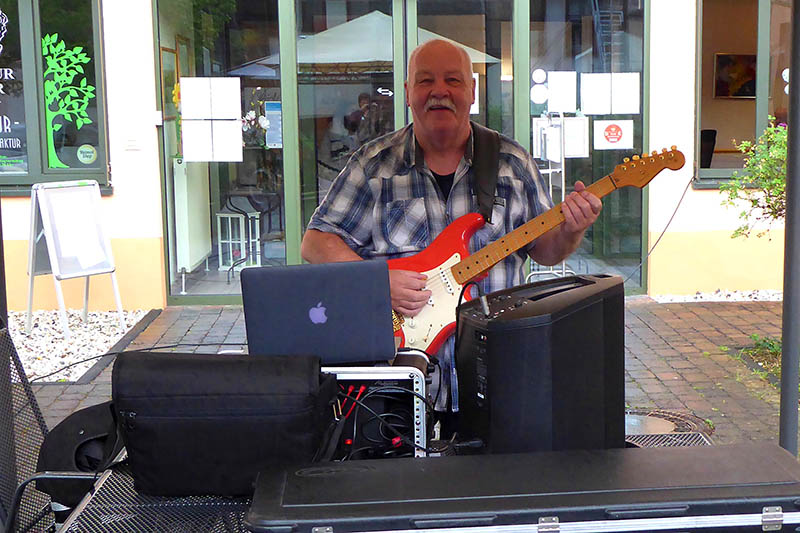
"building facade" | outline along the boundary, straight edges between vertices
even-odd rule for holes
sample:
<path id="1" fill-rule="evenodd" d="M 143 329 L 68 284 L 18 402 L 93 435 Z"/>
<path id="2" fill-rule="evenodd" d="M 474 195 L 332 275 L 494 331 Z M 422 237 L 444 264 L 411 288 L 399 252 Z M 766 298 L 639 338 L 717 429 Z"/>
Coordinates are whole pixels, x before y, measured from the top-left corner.
<path id="1" fill-rule="evenodd" d="M 688 161 L 682 170 L 661 172 L 646 188 L 625 187 L 605 196 L 603 213 L 574 256 L 554 272 L 622 274 L 628 291 L 653 295 L 782 288 L 783 226 L 773 227 L 768 238 L 731 239 L 740 210 L 725 206 L 718 186 L 743 164 L 733 142 L 756 138 L 770 115 L 786 121 L 791 5 L 788 0 L 354 0 L 20 0 L 0 11 L 0 187 L 9 309 L 25 309 L 28 296 L 27 268 L 31 237 L 31 184 L 81 179 L 97 179 L 103 192 L 100 217 L 111 242 L 124 308 L 153 308 L 171 304 L 234 303 L 240 301 L 239 273 L 243 267 L 300 264 L 299 244 L 307 221 L 351 153 L 367 141 L 409 123 L 403 85 L 407 55 L 417 44 L 438 37 L 464 45 L 472 60 L 477 92 L 471 118 L 516 139 L 534 154 L 557 203 L 578 179 L 592 183 L 615 171 L 625 157 L 676 146 Z M 114 309 L 111 282 L 98 275 L 89 298 L 91 309 Z M 51 276 L 35 276 L 34 307 L 57 307 Z M 63 282 L 67 307 L 82 306 L 83 282 L 77 279 Z M 553 273 L 534 264 L 531 280 Z"/>

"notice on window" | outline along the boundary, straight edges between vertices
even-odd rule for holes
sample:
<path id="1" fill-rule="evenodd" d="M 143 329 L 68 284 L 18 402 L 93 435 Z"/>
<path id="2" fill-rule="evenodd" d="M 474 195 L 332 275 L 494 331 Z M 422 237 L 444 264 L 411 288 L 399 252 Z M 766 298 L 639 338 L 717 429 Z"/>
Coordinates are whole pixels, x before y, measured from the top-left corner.
<path id="1" fill-rule="evenodd" d="M 584 114 L 589 115 L 630 114 L 640 114 L 641 110 L 640 99 L 640 73 L 581 73 L 581 109 Z"/>
<path id="2" fill-rule="evenodd" d="M 0 87 L 0 173 L 23 173 L 28 171 L 28 158 L 26 138 L 26 128 L 25 109 L 23 93 L 23 76 L 19 42 L 19 21 L 0 10 L 0 20 L 7 20 L 0 28 Z M 13 11 L 14 17 L 17 11 L 14 7 Z"/>
<path id="3" fill-rule="evenodd" d="M 265 141 L 267 148 L 282 148 L 282 122 L 281 103 L 278 101 L 269 101 L 264 103 L 264 119 Z"/>
<path id="4" fill-rule="evenodd" d="M 547 73 L 548 99 L 547 106 L 548 112 L 575 113 L 577 106 L 577 74 L 573 71 L 552 71 Z"/>
<path id="5" fill-rule="evenodd" d="M 594 150 L 610 150 L 633 149 L 634 127 L 632 120 L 594 120 Z"/>

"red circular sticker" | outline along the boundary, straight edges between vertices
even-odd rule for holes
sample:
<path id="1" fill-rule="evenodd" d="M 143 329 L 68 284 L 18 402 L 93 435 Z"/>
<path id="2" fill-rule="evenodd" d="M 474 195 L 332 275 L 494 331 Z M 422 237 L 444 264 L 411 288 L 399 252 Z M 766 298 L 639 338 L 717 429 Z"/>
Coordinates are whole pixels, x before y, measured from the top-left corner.
<path id="1" fill-rule="evenodd" d="M 611 124 L 605 128 L 604 133 L 606 140 L 610 143 L 616 143 L 620 141 L 623 133 L 621 128 L 615 124 Z"/>

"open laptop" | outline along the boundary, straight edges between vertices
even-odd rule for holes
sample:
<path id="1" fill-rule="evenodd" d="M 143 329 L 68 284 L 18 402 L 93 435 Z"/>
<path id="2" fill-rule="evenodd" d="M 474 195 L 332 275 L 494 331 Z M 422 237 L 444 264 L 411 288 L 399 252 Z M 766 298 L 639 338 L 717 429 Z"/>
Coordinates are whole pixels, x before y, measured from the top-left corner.
<path id="1" fill-rule="evenodd" d="M 323 364 L 333 364 L 388 360 L 395 356 L 395 348 L 392 324 L 388 270 L 386 261 L 362 261 L 276 267 L 245 268 L 241 272 L 242 294 L 249 353 L 253 355 L 289 355 L 302 354 L 319 356 Z"/>

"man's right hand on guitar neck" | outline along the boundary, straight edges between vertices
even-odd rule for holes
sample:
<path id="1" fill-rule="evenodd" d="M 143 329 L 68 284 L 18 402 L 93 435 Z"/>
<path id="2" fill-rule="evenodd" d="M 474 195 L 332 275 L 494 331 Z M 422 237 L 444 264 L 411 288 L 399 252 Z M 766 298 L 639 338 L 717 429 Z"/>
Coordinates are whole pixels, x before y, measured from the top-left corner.
<path id="1" fill-rule="evenodd" d="M 420 313 L 433 293 L 429 290 L 425 289 L 425 285 L 428 277 L 415 271 L 401 270 L 393 270 L 389 269 L 389 276 L 392 308 L 396 311 L 407 317 L 413 317 Z"/>

